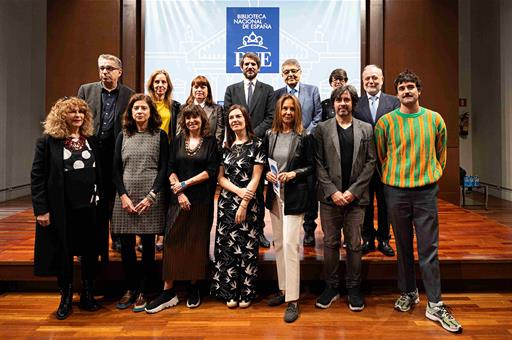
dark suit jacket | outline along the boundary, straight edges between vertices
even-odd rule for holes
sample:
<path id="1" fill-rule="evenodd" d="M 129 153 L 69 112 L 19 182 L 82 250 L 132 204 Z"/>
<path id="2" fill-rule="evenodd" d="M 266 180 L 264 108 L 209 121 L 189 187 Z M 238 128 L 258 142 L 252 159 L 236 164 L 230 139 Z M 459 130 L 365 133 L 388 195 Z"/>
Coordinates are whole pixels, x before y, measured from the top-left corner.
<path id="1" fill-rule="evenodd" d="M 77 97 L 86 101 L 94 115 L 94 122 L 95 134 L 98 134 L 101 122 L 101 94 L 102 86 L 101 82 L 96 82 L 94 83 L 84 84 L 80 86 Z M 114 127 L 114 135 L 117 136 L 122 129 L 122 116 L 128 104 L 130 97 L 135 93 L 132 89 L 120 83 L 118 84 L 119 92 L 115 108 Z"/>
<path id="2" fill-rule="evenodd" d="M 31 173 L 31 189 L 33 210 L 36 216 L 50 212 L 50 226 L 42 227 L 36 221 L 36 230 L 34 254 L 34 274 L 40 276 L 56 276 L 67 261 L 70 251 L 67 239 L 66 208 L 64 168 L 64 143 L 63 139 L 56 139 L 47 135 L 45 135 L 37 140 L 34 158 Z M 90 225 L 90 232 L 96 234 L 97 245 L 87 245 L 91 247 L 99 245 L 108 245 L 105 239 L 101 239 L 108 234 L 101 231 L 98 225 Z M 99 160 L 96 143 L 96 137 L 88 137 L 88 141 L 97 162 Z M 96 183 L 101 191 L 99 167 L 96 166 Z M 103 253 L 108 249 L 96 249 Z"/>
<path id="3" fill-rule="evenodd" d="M 342 191 L 342 178 L 341 155 L 336 119 L 333 118 L 319 124 L 315 132 L 316 162 L 316 168 L 318 184 L 318 198 L 323 203 L 334 205 L 331 195 L 337 191 Z M 373 174 L 376 162 L 376 157 L 373 134 L 373 129 L 371 125 L 354 118 L 353 123 L 354 143 L 353 160 L 348 191 L 349 191 L 356 197 L 355 204 L 362 205 L 369 205 L 369 194 L 368 189 L 370 180 Z"/>
<path id="4" fill-rule="evenodd" d="M 260 81 L 257 81 L 254 90 L 250 108 L 248 108 L 252 127 L 256 136 L 263 138 L 266 131 L 271 127 L 275 108 L 274 91 L 273 87 Z M 226 115 L 231 105 L 235 104 L 244 105 L 247 109 L 247 103 L 245 98 L 244 81 L 227 86 L 224 99 L 224 107 Z"/>
<path id="5" fill-rule="evenodd" d="M 400 102 L 396 96 L 392 96 L 381 92 L 379 103 L 376 114 L 376 118 L 375 123 L 372 118 L 371 113 L 369 106 L 369 100 L 367 94 L 361 96 L 354 110 L 354 117 L 370 124 L 374 127 L 379 118 L 392 111 L 400 106 Z"/>
<path id="6" fill-rule="evenodd" d="M 326 121 L 326 120 L 334 117 L 335 115 L 331 102 L 330 98 L 327 98 L 321 102 L 322 110 L 322 117 L 321 121 Z"/>
<path id="7" fill-rule="evenodd" d="M 313 85 L 304 84 L 299 82 L 299 94 L 298 98 L 301 105 L 303 127 L 306 129 L 309 134 L 313 133 L 318 123 L 321 121 L 322 109 L 319 92 L 317 87 Z M 274 94 L 276 102 L 282 96 L 288 93 L 286 86 L 277 90 L 276 90 Z"/>

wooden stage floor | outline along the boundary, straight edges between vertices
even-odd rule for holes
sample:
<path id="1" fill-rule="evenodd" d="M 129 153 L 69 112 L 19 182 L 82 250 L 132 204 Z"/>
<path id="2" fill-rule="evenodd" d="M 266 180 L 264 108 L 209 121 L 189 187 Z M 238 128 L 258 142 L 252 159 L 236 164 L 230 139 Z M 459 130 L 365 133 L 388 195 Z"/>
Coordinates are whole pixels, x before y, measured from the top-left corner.
<path id="1" fill-rule="evenodd" d="M 512 227 L 500 223 L 479 213 L 464 209 L 439 199 L 440 238 L 439 251 L 443 280 L 477 280 L 481 279 L 512 280 Z M 34 218 L 28 197 L 0 204 L 0 281 L 16 281 L 49 280 L 32 277 L 34 231 Z M 363 257 L 363 274 L 365 280 L 394 280 L 396 276 L 396 257 L 386 257 L 377 251 Z M 303 280 L 321 280 L 323 249 L 322 234 L 320 226 L 316 232 L 316 247 L 301 248 L 301 268 Z M 260 278 L 274 280 L 276 276 L 273 248 L 266 249 L 260 248 Z M 120 277 L 120 255 L 111 251 L 110 255 L 111 261 L 108 267 L 102 269 L 107 276 Z M 265 234 L 272 240 L 270 221 L 267 210 Z M 212 245 L 211 254 L 213 251 L 214 229 L 212 227 Z M 344 260 L 344 250 L 339 254 Z M 393 239 L 390 244 L 395 248 Z"/>

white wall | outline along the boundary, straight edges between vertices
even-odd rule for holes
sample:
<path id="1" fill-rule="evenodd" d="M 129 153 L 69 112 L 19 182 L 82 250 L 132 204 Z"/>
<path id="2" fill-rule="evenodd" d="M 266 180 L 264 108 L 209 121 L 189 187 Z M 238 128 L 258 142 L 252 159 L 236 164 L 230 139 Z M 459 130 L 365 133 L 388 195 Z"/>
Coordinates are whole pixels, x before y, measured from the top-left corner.
<path id="1" fill-rule="evenodd" d="M 470 12 L 471 8 L 466 0 L 460 0 L 459 3 L 459 84 L 459 98 L 467 98 L 467 107 L 459 107 L 459 117 L 466 112 L 469 112 L 470 121 L 469 122 L 469 134 L 464 138 L 459 137 L 460 166 L 466 170 L 469 175 L 473 173 L 473 159 L 472 144 L 473 140 L 472 125 L 473 122 L 472 117 L 473 115 L 471 103 L 471 23 Z"/>
<path id="2" fill-rule="evenodd" d="M 29 194 L 30 172 L 33 155 L 35 139 L 41 135 L 41 129 L 40 122 L 44 119 L 46 51 L 46 0 L 0 0 L 0 191 L 0 201 L 2 201 Z M 22 188 L 6 191 L 2 189 L 17 187 Z"/>

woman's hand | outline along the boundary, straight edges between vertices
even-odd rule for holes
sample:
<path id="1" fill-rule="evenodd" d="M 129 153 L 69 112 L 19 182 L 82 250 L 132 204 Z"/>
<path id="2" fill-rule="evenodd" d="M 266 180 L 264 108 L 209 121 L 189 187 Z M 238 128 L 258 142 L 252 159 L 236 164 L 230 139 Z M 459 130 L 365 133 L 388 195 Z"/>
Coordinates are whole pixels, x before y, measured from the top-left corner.
<path id="1" fill-rule="evenodd" d="M 266 176 L 266 180 L 271 183 L 276 184 L 277 184 L 278 180 L 278 179 L 275 174 L 270 171 L 268 172 L 267 172 Z"/>
<path id="2" fill-rule="evenodd" d="M 191 209 L 191 205 L 189 200 L 188 199 L 185 194 L 182 193 L 178 195 L 178 202 L 180 206 L 181 209 L 188 211 Z"/>
<path id="3" fill-rule="evenodd" d="M 242 203 L 237 210 L 235 217 L 235 224 L 239 224 L 245 221 L 246 220 L 247 206 Z"/>
<path id="4" fill-rule="evenodd" d="M 285 183 L 291 180 L 292 180 L 296 177 L 296 173 L 293 171 L 289 171 L 291 172 L 283 172 L 279 173 L 278 178 L 278 179 L 281 183 Z"/>
<path id="5" fill-rule="evenodd" d="M 254 198 L 255 194 L 255 192 L 250 190 L 247 188 L 239 188 L 237 195 L 244 200 L 250 201 L 250 200 Z"/>
<path id="6" fill-rule="evenodd" d="M 153 203 L 149 199 L 145 198 L 135 206 L 135 211 L 140 215 L 150 209 Z"/>
<path id="7" fill-rule="evenodd" d="M 49 225 L 50 223 L 50 213 L 48 212 L 46 213 L 41 215 L 37 215 L 36 217 L 36 221 L 40 226 L 45 227 Z"/>
<path id="8" fill-rule="evenodd" d="M 175 182 L 172 186 L 171 184 L 171 188 L 174 194 L 177 194 L 183 191 L 187 186 L 185 181 L 181 182 Z"/>
<path id="9" fill-rule="evenodd" d="M 128 212 L 129 213 L 137 213 L 137 211 L 133 204 L 131 200 L 128 196 L 127 194 L 124 194 L 120 196 L 121 200 L 122 208 Z"/>

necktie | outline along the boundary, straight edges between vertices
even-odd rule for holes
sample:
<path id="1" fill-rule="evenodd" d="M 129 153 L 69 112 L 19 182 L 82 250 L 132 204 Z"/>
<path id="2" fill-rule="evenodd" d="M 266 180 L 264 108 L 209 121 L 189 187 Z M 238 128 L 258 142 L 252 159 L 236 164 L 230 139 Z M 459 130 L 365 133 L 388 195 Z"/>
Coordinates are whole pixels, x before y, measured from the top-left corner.
<path id="1" fill-rule="evenodd" d="M 291 88 L 293 89 L 290 89 L 289 93 L 292 95 L 296 96 L 297 90 L 295 88 Z"/>
<path id="2" fill-rule="evenodd" d="M 247 104 L 249 108 L 250 108 L 253 92 L 253 85 L 254 85 L 252 81 L 250 81 L 248 85 L 248 91 Z"/>
<path id="3" fill-rule="evenodd" d="M 370 109 L 373 121 L 374 122 L 376 121 L 376 117 L 377 109 L 376 100 L 379 99 L 375 96 L 371 96 L 370 98 L 369 96 L 370 102 Z"/>

